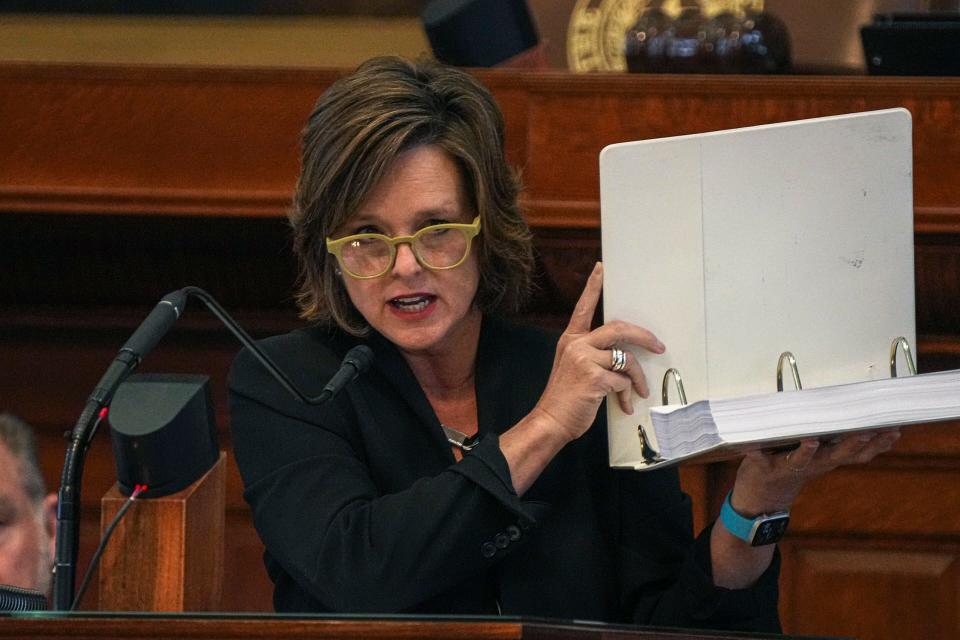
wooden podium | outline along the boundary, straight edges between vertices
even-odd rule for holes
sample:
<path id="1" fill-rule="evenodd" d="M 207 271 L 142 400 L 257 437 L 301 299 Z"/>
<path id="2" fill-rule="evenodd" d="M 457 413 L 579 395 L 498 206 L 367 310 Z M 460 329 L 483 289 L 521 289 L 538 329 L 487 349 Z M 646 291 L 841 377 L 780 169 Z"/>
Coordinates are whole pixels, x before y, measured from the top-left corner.
<path id="1" fill-rule="evenodd" d="M 745 639 L 743 634 L 705 632 L 679 629 L 647 629 L 630 626 L 595 623 L 496 617 L 456 618 L 452 617 L 398 616 L 317 616 L 302 617 L 210 615 L 206 616 L 182 615 L 53 614 L 46 616 L 33 614 L 21 617 L 0 615 L 0 638 L 16 638 L 53 639 L 72 638 L 99 640 L 110 638 L 122 640 L 148 637 L 152 640 L 278 638 L 369 639 L 530 640 L 721 640 Z M 787 636 L 750 634 L 749 638 L 787 640 Z"/>
<path id="2" fill-rule="evenodd" d="M 99 574 L 99 608 L 104 611 L 170 612 L 220 610 L 223 580 L 226 467 L 225 454 L 221 452 L 218 460 L 202 477 L 180 492 L 164 497 L 137 500 L 118 525 L 102 557 Z M 126 500 L 115 484 L 103 497 L 101 503 L 101 533 L 105 529 Z"/>
<path id="3" fill-rule="evenodd" d="M 699 639 L 732 640 L 740 635 L 677 629 L 646 629 L 635 626 L 506 617 L 407 616 L 397 615 L 301 615 L 210 613 L 218 609 L 222 592 L 225 483 L 225 454 L 221 452 L 219 459 L 206 474 L 181 492 L 160 498 L 138 500 L 118 526 L 102 558 L 99 583 L 100 612 L 0 614 L 0 638 L 64 639 L 71 638 L 95 640 L 147 638 L 154 640 L 276 638 L 379 639 L 523 640 L 690 640 Z M 127 499 L 115 484 L 102 499 L 101 527 L 104 531 Z M 753 638 L 783 638 L 775 635 L 751 634 Z"/>

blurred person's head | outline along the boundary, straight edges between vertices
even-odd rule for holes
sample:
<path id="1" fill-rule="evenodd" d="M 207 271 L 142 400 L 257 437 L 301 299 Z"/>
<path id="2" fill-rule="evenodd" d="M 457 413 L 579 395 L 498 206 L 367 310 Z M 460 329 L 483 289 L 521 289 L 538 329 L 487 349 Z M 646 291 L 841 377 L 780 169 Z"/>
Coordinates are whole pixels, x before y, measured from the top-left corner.
<path id="1" fill-rule="evenodd" d="M 38 463 L 36 441 L 31 428 L 24 422 L 9 414 L 0 414 L 0 584 L 38 590 L 45 593 L 49 591 L 55 550 L 54 539 L 56 520 L 56 495 L 47 495 Z"/>

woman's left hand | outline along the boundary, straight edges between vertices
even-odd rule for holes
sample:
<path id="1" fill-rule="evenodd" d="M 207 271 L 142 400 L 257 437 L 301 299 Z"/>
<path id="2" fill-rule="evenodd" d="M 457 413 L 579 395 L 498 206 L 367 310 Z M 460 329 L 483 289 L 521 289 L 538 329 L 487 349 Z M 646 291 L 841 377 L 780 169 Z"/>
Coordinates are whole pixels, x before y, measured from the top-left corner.
<path id="1" fill-rule="evenodd" d="M 755 451 L 748 453 L 738 469 L 731 502 L 737 512 L 750 516 L 788 510 L 806 483 L 840 466 L 866 463 L 878 455 L 891 449 L 901 435 L 898 428 L 880 431 L 867 431 L 850 434 L 835 442 L 822 443 L 816 438 L 802 440 L 799 447 L 788 452 L 774 453 Z"/>
<path id="2" fill-rule="evenodd" d="M 842 465 L 868 462 L 878 455 L 890 449 L 899 438 L 899 430 L 891 429 L 880 431 L 869 431 L 850 434 L 837 441 L 825 444 L 814 438 L 802 440 L 799 447 L 788 452 L 774 453 L 756 451 L 748 453 L 740 464 L 730 500 L 734 510 L 744 517 L 750 518 L 788 510 L 806 483 Z M 733 535 L 721 525 L 713 528 L 711 536 L 711 559 L 714 584 L 731 589 L 743 589 L 753 584 L 769 565 L 773 556 L 774 544 L 753 547 Z"/>

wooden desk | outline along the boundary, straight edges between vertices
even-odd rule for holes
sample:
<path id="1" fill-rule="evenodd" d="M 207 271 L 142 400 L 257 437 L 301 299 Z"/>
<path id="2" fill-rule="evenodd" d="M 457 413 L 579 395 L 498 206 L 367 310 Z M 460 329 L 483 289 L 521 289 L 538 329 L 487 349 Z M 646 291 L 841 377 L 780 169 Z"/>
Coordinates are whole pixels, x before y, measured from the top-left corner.
<path id="1" fill-rule="evenodd" d="M 342 640 L 355 639 L 472 640 L 733 640 L 744 635 L 681 630 L 661 630 L 603 624 L 515 618 L 465 618 L 412 616 L 380 617 L 348 616 L 285 617 L 267 616 L 162 616 L 146 615 L 121 617 L 117 614 L 82 615 L 65 617 L 0 618 L 0 638 L 15 638 L 101 640 L 106 637 L 119 640 L 149 637 L 154 640 L 209 639 L 317 638 Z M 749 638 L 787 640 L 784 636 L 751 634 Z"/>

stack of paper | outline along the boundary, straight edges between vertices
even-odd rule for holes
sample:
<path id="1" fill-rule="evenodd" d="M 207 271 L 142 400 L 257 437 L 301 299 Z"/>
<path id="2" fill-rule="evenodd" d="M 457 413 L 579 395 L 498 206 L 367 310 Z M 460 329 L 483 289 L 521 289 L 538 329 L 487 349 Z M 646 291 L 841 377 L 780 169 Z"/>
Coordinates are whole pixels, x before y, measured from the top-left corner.
<path id="1" fill-rule="evenodd" d="M 819 388 L 696 402 L 685 406 L 651 407 L 651 416 L 661 458 L 671 460 L 693 456 L 723 447 L 749 443 L 758 445 L 793 441 L 799 438 L 946 420 L 960 416 L 960 369 L 944 372 L 876 380 Z"/>

